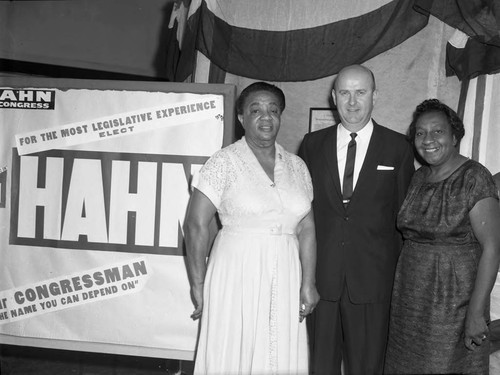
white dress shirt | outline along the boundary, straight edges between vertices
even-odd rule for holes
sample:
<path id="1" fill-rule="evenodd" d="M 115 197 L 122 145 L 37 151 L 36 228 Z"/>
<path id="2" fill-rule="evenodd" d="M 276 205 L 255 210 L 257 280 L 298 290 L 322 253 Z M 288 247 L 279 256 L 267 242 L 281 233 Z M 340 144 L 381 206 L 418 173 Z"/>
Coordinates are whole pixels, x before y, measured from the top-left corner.
<path id="1" fill-rule="evenodd" d="M 357 144 L 356 147 L 356 152 L 354 168 L 353 185 L 353 190 L 354 192 L 359 175 L 363 163 L 367 152 L 368 147 L 373 131 L 373 123 L 371 119 L 360 131 L 358 131 L 355 139 Z M 341 123 L 337 128 L 337 152 L 338 166 L 341 188 L 343 191 L 343 179 L 347 155 L 348 144 L 351 140 L 350 131 L 345 128 Z"/>

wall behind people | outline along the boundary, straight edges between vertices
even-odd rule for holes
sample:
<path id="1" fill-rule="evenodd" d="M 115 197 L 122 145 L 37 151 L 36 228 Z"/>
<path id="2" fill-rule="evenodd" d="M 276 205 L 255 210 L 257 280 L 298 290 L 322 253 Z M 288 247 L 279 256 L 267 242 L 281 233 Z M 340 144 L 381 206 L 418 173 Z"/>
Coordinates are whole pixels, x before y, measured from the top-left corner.
<path id="1" fill-rule="evenodd" d="M 411 121 L 412 112 L 418 103 L 425 99 L 435 97 L 440 99 L 456 110 L 460 93 L 460 81 L 455 77 L 445 77 L 445 45 L 455 30 L 431 16 L 428 25 L 422 30 L 401 44 L 367 61 L 364 65 L 371 69 L 376 75 L 379 94 L 373 116 L 376 120 L 397 131 L 405 133 Z M 282 82 L 277 84 L 286 93 L 287 103 L 287 110 L 282 117 L 282 127 L 278 136 L 278 142 L 292 152 L 296 151 L 304 135 L 309 129 L 309 107 L 329 107 L 331 103 L 331 90 L 332 76 L 312 81 L 298 82 Z M 254 80 L 243 77 L 227 74 L 225 82 L 234 84 L 239 88 L 243 88 Z"/>
<path id="2" fill-rule="evenodd" d="M 378 74 L 377 67 L 386 73 L 385 78 L 393 95 L 386 96 L 389 108 L 397 106 L 397 114 L 391 113 L 387 116 L 396 121 L 396 125 L 388 125 L 398 130 L 401 125 L 398 114 L 411 112 L 413 105 L 421 99 L 438 97 L 462 114 L 468 112 L 464 105 L 469 81 L 478 76 L 476 97 L 484 101 L 486 107 L 476 101 L 467 99 L 475 108 L 473 121 L 467 121 L 474 126 L 472 153 L 464 148 L 464 154 L 487 165 L 487 157 L 499 158 L 487 150 L 490 144 L 497 144 L 496 138 L 489 137 L 495 133 L 496 114 L 487 109 L 487 101 L 495 102 L 496 92 L 495 83 L 484 78 L 500 70 L 500 41 L 498 35 L 500 20 L 492 2 L 473 0 L 455 2 L 415 0 L 339 1 L 334 4 L 320 0 L 312 7 L 305 3 L 292 5 L 281 0 L 260 3 L 264 8 L 257 21 L 247 16 L 252 5 L 235 1 L 222 3 L 212 0 L 192 1 L 187 22 L 187 45 L 198 50 L 194 75 L 195 82 L 218 82 L 231 81 L 226 72 L 239 76 L 282 82 L 294 82 L 299 106 L 318 100 L 315 93 L 327 91 L 319 78 L 334 75 L 344 66 L 355 63 L 364 63 Z M 290 143 L 286 132 L 282 132 L 282 143 L 293 147 L 301 130 L 291 127 Z M 186 78 L 194 65 L 181 52 L 181 59 L 186 63 L 178 76 Z M 292 123 L 307 120 L 307 112 L 290 113 Z M 437 21 L 430 14 L 451 27 L 441 25 L 437 29 L 430 24 Z M 400 92 L 393 88 L 402 82 L 406 91 Z M 446 75 L 459 77 L 461 84 L 455 79 L 446 79 Z M 406 50 L 399 45 L 412 45 L 412 49 Z M 388 113 L 385 105 L 379 105 L 380 110 Z M 299 84 L 311 79 L 312 85 Z M 472 90 L 476 91 L 476 83 L 471 81 Z M 421 44 L 414 43 L 420 37 Z M 285 90 L 288 85 L 280 83 Z"/>
<path id="3" fill-rule="evenodd" d="M 194 76 L 195 82 L 220 82 L 233 83 L 239 88 L 245 87 L 255 79 L 273 81 L 286 92 L 289 111 L 283 117 L 283 128 L 277 140 L 292 152 L 297 150 L 300 141 L 308 129 L 310 107 L 327 107 L 331 105 L 330 98 L 332 77 L 346 64 L 362 63 L 375 72 L 380 95 L 373 118 L 400 132 L 405 132 L 410 120 L 410 116 L 416 104 L 430 97 L 438 97 L 457 109 L 460 90 L 460 84 L 457 78 L 445 78 L 445 55 L 447 42 L 455 30 L 433 17 L 428 18 L 416 10 L 412 1 L 399 1 L 379 0 L 372 2 L 354 1 L 316 2 L 314 7 L 288 4 L 284 1 L 263 2 L 264 11 L 256 21 L 246 16 L 251 5 L 238 2 L 221 3 L 211 0 L 191 2 L 184 46 L 184 51 L 189 50 L 189 41 L 194 38 L 198 51 Z"/>

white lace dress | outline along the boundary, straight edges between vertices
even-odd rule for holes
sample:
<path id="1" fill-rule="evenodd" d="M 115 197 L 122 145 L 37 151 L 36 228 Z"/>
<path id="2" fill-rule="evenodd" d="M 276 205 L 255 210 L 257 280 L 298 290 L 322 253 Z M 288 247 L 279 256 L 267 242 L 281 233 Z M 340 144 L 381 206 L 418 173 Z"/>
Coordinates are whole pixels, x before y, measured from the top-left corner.
<path id="1" fill-rule="evenodd" d="M 274 183 L 268 178 L 244 138 L 221 150 L 209 159 L 193 182 L 193 186 L 207 196 L 217 208 L 223 227 L 218 234 L 210 254 L 204 288 L 204 305 L 194 374 L 307 374 L 308 366 L 307 336 L 305 322 L 299 323 L 301 271 L 298 249 L 298 240 L 295 233 L 298 222 L 310 211 L 312 196 L 312 184 L 307 168 L 300 158 L 284 150 L 280 145 L 276 144 L 276 159 L 274 171 Z"/>

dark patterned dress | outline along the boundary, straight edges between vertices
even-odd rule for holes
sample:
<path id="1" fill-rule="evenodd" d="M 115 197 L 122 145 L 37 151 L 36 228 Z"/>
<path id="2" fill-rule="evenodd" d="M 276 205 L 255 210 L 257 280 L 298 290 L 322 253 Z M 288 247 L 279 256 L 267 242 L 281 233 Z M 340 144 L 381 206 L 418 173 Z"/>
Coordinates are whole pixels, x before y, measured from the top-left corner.
<path id="1" fill-rule="evenodd" d="M 424 180 L 426 167 L 422 167 L 415 173 L 406 198 L 398 214 L 398 227 L 402 231 L 405 241 L 397 266 L 391 309 L 390 329 L 385 370 L 385 374 L 488 374 L 489 341 L 487 340 L 474 351 L 468 351 L 463 342 L 465 316 L 475 281 L 478 265 L 482 250 L 473 233 L 468 213 L 478 201 L 490 197 L 499 198 L 491 175 L 481 164 L 469 159 L 443 181 L 429 183 Z M 489 316 L 489 307 L 485 312 L 485 318 Z"/>

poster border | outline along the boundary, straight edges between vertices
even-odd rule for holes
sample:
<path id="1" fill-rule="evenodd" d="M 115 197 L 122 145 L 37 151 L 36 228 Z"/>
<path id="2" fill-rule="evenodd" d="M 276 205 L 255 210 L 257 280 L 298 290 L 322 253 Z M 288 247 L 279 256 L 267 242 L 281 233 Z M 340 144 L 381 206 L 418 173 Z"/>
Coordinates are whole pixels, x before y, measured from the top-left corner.
<path id="1" fill-rule="evenodd" d="M 235 142 L 235 113 L 234 109 L 236 94 L 236 86 L 231 84 L 186 83 L 166 82 L 132 81 L 98 80 L 19 76 L 0 76 L 0 88 L 26 89 L 37 88 L 65 90 L 113 90 L 172 93 L 184 93 L 222 95 L 224 112 L 223 127 L 223 138 L 221 148 Z M 176 349 L 137 346 L 131 345 L 99 342 L 77 341 L 62 339 L 21 336 L 0 333 L 0 345 L 13 345 L 44 348 L 126 355 L 190 360 L 194 359 L 194 351 L 187 351 Z"/>

